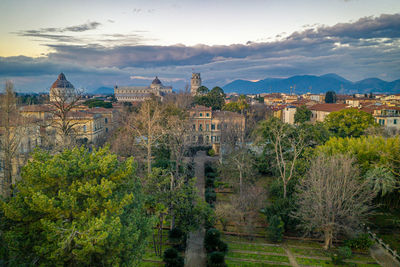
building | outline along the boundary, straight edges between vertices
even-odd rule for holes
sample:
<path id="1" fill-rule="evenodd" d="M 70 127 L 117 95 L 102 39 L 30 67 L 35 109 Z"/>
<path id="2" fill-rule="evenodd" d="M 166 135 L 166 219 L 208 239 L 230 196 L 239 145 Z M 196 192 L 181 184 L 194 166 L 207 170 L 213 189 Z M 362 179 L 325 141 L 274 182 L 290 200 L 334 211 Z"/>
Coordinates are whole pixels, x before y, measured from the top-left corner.
<path id="1" fill-rule="evenodd" d="M 201 87 L 201 80 L 200 73 L 192 73 L 191 84 L 190 91 L 192 95 L 196 95 L 197 93 L 198 88 Z"/>
<path id="2" fill-rule="evenodd" d="M 152 95 L 162 97 L 167 94 L 172 92 L 172 86 L 164 86 L 158 78 L 157 75 L 152 82 L 150 86 L 121 86 L 123 87 L 115 86 L 114 89 L 114 93 L 117 101 L 124 102 L 141 102 L 150 99 Z"/>
<path id="3" fill-rule="evenodd" d="M 223 111 L 212 111 L 211 107 L 208 107 L 197 105 L 189 111 L 191 127 L 191 133 L 189 137 L 190 141 L 193 145 L 210 145 L 218 154 L 221 144 L 228 138 L 227 134 L 235 134 L 238 136 L 243 136 L 245 129 L 245 117 L 241 114 L 235 112 Z"/>
<path id="4" fill-rule="evenodd" d="M 294 117 L 296 112 L 297 107 L 292 105 L 288 106 L 287 106 L 283 109 L 282 120 L 284 123 L 293 124 L 295 123 Z"/>
<path id="5" fill-rule="evenodd" d="M 73 100 L 75 95 L 75 89 L 73 85 L 68 81 L 63 73 L 59 73 L 57 80 L 53 83 L 50 89 L 49 98 L 50 96 L 50 102 L 67 102 L 67 103 Z"/>
<path id="6" fill-rule="evenodd" d="M 311 117 L 311 122 L 323 122 L 326 116 L 333 112 L 339 111 L 345 109 L 349 107 L 347 104 L 336 104 L 326 103 L 324 104 L 318 104 L 314 105 L 309 108 L 312 112 Z"/>

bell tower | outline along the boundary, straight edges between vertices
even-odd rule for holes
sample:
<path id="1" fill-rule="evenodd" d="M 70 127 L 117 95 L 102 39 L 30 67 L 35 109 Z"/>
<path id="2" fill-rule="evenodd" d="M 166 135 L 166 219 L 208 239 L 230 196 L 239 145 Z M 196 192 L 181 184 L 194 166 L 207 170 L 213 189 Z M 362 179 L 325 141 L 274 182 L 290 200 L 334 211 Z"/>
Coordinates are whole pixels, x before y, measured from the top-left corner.
<path id="1" fill-rule="evenodd" d="M 201 80 L 200 73 L 192 73 L 191 84 L 190 90 L 192 95 L 196 95 L 197 94 L 197 90 L 201 85 Z"/>

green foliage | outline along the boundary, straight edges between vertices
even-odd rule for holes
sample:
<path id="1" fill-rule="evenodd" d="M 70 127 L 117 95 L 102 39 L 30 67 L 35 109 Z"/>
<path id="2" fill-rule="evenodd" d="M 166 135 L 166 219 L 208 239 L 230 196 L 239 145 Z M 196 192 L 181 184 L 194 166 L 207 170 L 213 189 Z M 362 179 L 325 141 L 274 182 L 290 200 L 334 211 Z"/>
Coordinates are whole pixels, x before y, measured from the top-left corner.
<path id="1" fill-rule="evenodd" d="M 2 227 L 5 242 L 9 248 L 9 259 L 19 265 L 28 265 L 33 264 L 41 266 L 71 265 L 80 266 L 102 266 L 106 265 L 123 266 L 131 266 L 140 260 L 145 248 L 145 241 L 149 234 L 150 230 L 149 218 L 145 215 L 144 200 L 140 183 L 135 173 L 135 165 L 132 158 L 120 163 L 116 155 L 110 154 L 107 148 L 91 152 L 82 148 L 76 148 L 72 150 L 65 150 L 61 153 L 54 156 L 42 151 L 36 151 L 32 159 L 23 169 L 21 174 L 22 180 L 15 185 L 18 189 L 14 197 L 7 202 L 1 202 L 1 210 L 4 214 L 5 223 Z"/>
<path id="2" fill-rule="evenodd" d="M 207 230 L 205 235 L 204 242 L 204 246 L 207 252 L 210 253 L 216 251 L 217 251 L 221 252 L 225 254 L 228 252 L 228 248 L 227 244 L 220 239 L 220 233 L 217 229 L 213 228 Z"/>
<path id="3" fill-rule="evenodd" d="M 234 112 L 242 113 L 243 111 L 248 109 L 249 107 L 249 106 L 244 95 L 241 95 L 238 100 L 237 102 L 233 102 L 226 104 L 223 106 L 223 110 Z"/>
<path id="4" fill-rule="evenodd" d="M 202 105 L 208 107 L 212 107 L 213 110 L 221 110 L 224 105 L 225 101 L 225 95 L 223 91 L 220 87 L 215 87 L 205 95 L 198 95 L 194 97 L 194 102 L 195 104 Z"/>
<path id="5" fill-rule="evenodd" d="M 395 177 L 393 174 L 388 168 L 380 166 L 378 166 L 374 168 L 367 171 L 365 175 L 366 180 L 368 181 L 372 189 L 378 194 L 379 194 L 379 192 L 382 197 L 386 195 L 387 193 L 391 193 L 397 186 L 397 182 Z"/>
<path id="6" fill-rule="evenodd" d="M 213 156 L 217 155 L 216 154 L 214 149 L 211 149 L 207 151 L 207 155 L 212 157 Z"/>
<path id="7" fill-rule="evenodd" d="M 325 103 L 336 103 L 337 99 L 336 93 L 333 91 L 327 91 L 325 95 Z"/>
<path id="8" fill-rule="evenodd" d="M 179 255 L 177 250 L 173 248 L 169 248 L 164 252 L 163 256 L 163 260 L 165 264 L 165 267 L 183 267 L 184 265 L 184 258 Z"/>
<path id="9" fill-rule="evenodd" d="M 209 89 L 205 86 L 201 86 L 197 89 L 197 93 L 200 94 L 207 94 L 209 93 Z"/>
<path id="10" fill-rule="evenodd" d="M 341 265 L 345 264 L 344 260 L 351 258 L 352 254 L 352 252 L 350 248 L 346 246 L 341 246 L 343 247 L 339 247 L 339 249 L 331 255 L 332 260 L 333 264 L 337 265 Z"/>
<path id="11" fill-rule="evenodd" d="M 208 257 L 207 267 L 223 267 L 227 266 L 225 262 L 225 254 L 221 252 L 217 251 L 213 251 L 215 252 L 210 253 Z"/>
<path id="12" fill-rule="evenodd" d="M 216 194 L 214 188 L 206 188 L 205 193 L 205 199 L 207 203 L 212 204 L 216 201 Z"/>
<path id="13" fill-rule="evenodd" d="M 296 108 L 296 112 L 294 116 L 294 119 L 295 123 L 304 123 L 308 121 L 310 121 L 311 115 L 312 114 L 311 110 L 308 109 L 307 106 L 303 105 L 301 106 Z"/>
<path id="14" fill-rule="evenodd" d="M 362 136 L 359 138 L 339 138 L 333 137 L 327 142 L 324 145 L 317 147 L 316 152 L 330 155 L 341 154 L 350 154 L 355 156 L 363 174 L 364 174 L 369 170 L 373 169 L 377 166 L 383 166 L 389 169 L 391 172 L 397 176 L 400 172 L 400 161 L 398 160 L 400 157 L 400 138 L 397 137 L 393 138 L 385 138 L 381 136 Z"/>
<path id="15" fill-rule="evenodd" d="M 367 251 L 373 244 L 374 243 L 373 240 L 370 239 L 368 234 L 364 233 L 357 235 L 355 238 L 349 239 L 344 242 L 346 246 L 351 248 L 354 249 Z"/>
<path id="16" fill-rule="evenodd" d="M 274 215 L 269 219 L 269 223 L 267 231 L 267 235 L 269 239 L 273 242 L 281 242 L 283 237 L 284 229 L 284 223 L 280 217 L 276 215 Z"/>
<path id="17" fill-rule="evenodd" d="M 358 137 L 364 134 L 367 129 L 376 125 L 374 117 L 370 114 L 366 112 L 355 109 L 345 109 L 340 111 L 330 113 L 325 119 L 324 122 L 328 129 L 335 135 L 339 137 Z"/>
<path id="18" fill-rule="evenodd" d="M 102 100 L 98 99 L 90 99 L 82 103 L 90 108 L 96 107 L 111 108 L 113 107 L 111 102 L 106 102 Z"/>

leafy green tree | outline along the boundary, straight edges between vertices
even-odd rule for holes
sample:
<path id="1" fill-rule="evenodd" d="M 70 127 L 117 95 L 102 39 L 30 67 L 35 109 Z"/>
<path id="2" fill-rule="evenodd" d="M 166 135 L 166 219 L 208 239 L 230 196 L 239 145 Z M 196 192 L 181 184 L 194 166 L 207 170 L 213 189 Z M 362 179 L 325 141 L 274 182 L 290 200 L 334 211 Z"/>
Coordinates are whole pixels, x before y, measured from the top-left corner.
<path id="1" fill-rule="evenodd" d="M 201 86 L 197 89 L 197 93 L 203 95 L 205 95 L 209 93 L 209 89 L 205 86 Z"/>
<path id="2" fill-rule="evenodd" d="M 303 123 L 309 121 L 310 121 L 311 116 L 312 112 L 304 105 L 301 106 L 296 108 L 296 112 L 294 116 L 294 119 L 295 123 Z"/>
<path id="3" fill-rule="evenodd" d="M 215 87 L 205 95 L 198 95 L 194 97 L 194 103 L 199 105 L 203 105 L 208 107 L 212 107 L 213 110 L 221 110 L 225 103 L 225 95 L 223 90 L 219 87 Z"/>
<path id="4" fill-rule="evenodd" d="M 280 217 L 276 215 L 274 215 L 269 219 L 269 223 L 267 231 L 268 238 L 273 242 L 281 242 L 283 237 L 284 227 L 284 223 Z"/>
<path id="5" fill-rule="evenodd" d="M 132 158 L 120 163 L 116 155 L 110 154 L 108 147 L 90 152 L 81 147 L 71 150 L 65 150 L 54 156 L 42 151 L 35 152 L 32 159 L 23 169 L 21 174 L 22 180 L 15 185 L 18 189 L 14 197 L 5 202 L 1 202 L 1 212 L 4 213 L 5 221 L 3 226 L 4 240 L 9 249 L 8 260 L 10 265 L 26 266 L 30 265 L 47 266 L 130 266 L 134 265 L 140 260 L 145 248 L 147 238 L 150 232 L 150 221 L 144 210 L 144 197 L 142 193 L 140 182 L 135 173 L 135 164 Z"/>
<path id="6" fill-rule="evenodd" d="M 376 194 L 380 194 L 382 197 L 391 192 L 398 187 L 397 184 L 398 182 L 392 172 L 387 168 L 380 166 L 375 167 L 375 168 L 368 170 L 366 174 L 365 175 L 366 180 L 367 180 L 371 187 L 376 193 Z"/>
<path id="7" fill-rule="evenodd" d="M 333 91 L 327 91 L 325 95 L 325 103 L 336 103 L 337 99 L 336 93 Z"/>
<path id="8" fill-rule="evenodd" d="M 364 134 L 365 131 L 369 128 L 376 125 L 374 117 L 370 114 L 356 109 L 345 109 L 340 111 L 330 113 L 326 118 L 324 122 L 330 131 L 335 135 L 341 137 L 358 137 Z"/>

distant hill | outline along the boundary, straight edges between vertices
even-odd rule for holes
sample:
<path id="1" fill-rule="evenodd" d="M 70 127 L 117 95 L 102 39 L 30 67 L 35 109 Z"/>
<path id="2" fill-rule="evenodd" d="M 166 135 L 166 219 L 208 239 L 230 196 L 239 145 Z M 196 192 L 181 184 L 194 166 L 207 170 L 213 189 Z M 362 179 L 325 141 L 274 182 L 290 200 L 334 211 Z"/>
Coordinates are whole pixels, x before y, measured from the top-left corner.
<path id="1" fill-rule="evenodd" d="M 352 82 L 334 73 L 320 75 L 322 76 L 308 75 L 300 75 L 287 78 L 269 78 L 255 82 L 244 80 L 236 80 L 223 86 L 224 92 L 236 92 L 242 94 L 253 94 L 275 92 L 281 92 L 288 93 L 292 92 L 300 94 L 309 92 L 314 93 L 324 93 L 327 91 L 332 90 L 339 94 L 368 93 L 372 92 L 379 93 L 400 93 L 400 80 L 396 80 L 391 82 L 387 82 L 377 78 L 369 78 L 356 82 Z"/>
<path id="2" fill-rule="evenodd" d="M 114 88 L 106 87 L 100 87 L 96 89 L 91 91 L 90 93 L 93 94 L 114 94 Z"/>

